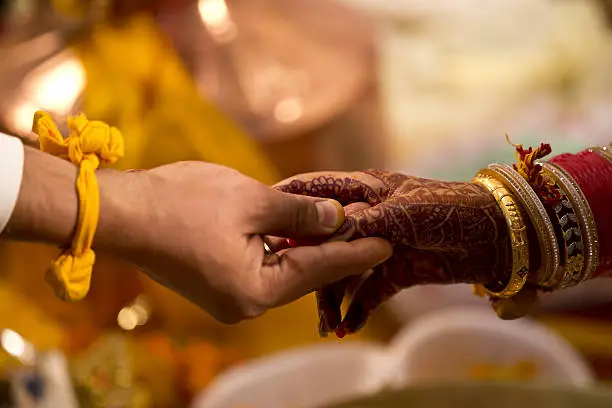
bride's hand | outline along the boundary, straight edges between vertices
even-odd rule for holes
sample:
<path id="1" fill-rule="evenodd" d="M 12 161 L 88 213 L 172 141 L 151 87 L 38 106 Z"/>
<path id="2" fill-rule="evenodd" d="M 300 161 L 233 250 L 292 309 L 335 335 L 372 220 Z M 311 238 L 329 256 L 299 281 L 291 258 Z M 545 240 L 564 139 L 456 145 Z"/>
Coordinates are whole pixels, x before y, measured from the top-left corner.
<path id="1" fill-rule="evenodd" d="M 474 183 L 431 180 L 378 170 L 359 172 L 330 172 L 299 175 L 280 183 L 275 187 L 284 192 L 336 199 L 344 205 L 360 202 L 369 204 L 368 208 L 361 208 L 349 214 L 334 239 L 345 240 L 368 236 L 384 237 L 394 245 L 394 256 L 366 276 L 362 276 L 346 315 L 341 320 L 340 305 L 349 285 L 355 287 L 355 282 L 342 281 L 318 290 L 318 295 L 322 332 L 335 331 L 339 336 L 359 330 L 376 307 L 402 289 L 421 284 L 479 283 L 503 282 L 507 279 L 511 265 L 510 245 L 505 219 L 493 196 L 484 188 Z"/>

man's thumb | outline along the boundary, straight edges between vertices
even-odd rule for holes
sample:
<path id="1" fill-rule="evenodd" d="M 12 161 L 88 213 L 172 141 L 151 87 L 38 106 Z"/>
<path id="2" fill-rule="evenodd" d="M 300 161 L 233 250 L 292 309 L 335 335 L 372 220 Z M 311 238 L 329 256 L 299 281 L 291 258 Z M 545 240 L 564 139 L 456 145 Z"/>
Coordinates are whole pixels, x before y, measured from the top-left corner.
<path id="1" fill-rule="evenodd" d="M 334 200 L 295 195 L 270 190 L 265 211 L 255 215 L 254 224 L 256 229 L 254 233 L 293 238 L 311 237 L 331 234 L 337 230 L 344 220 L 344 210 L 341 204 Z"/>

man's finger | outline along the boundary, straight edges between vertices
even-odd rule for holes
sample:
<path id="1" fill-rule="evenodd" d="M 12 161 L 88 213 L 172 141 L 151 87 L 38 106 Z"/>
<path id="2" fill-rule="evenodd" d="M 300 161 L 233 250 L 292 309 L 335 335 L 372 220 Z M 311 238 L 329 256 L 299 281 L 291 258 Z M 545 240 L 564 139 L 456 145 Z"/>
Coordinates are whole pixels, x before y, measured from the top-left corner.
<path id="1" fill-rule="evenodd" d="M 344 222 L 340 229 L 338 229 L 331 240 L 329 236 L 319 237 L 309 237 L 302 239 L 290 239 L 287 246 L 282 247 L 282 244 L 276 240 L 270 241 L 275 244 L 276 251 L 290 247 L 307 246 L 319 245 L 325 242 L 338 241 L 348 241 L 353 235 L 354 229 L 352 229 L 353 223 L 348 226 L 346 225 L 348 216 L 355 214 L 365 209 L 370 208 L 370 204 L 359 202 L 357 203 L 350 204 L 344 207 L 344 213 L 345 217 Z"/>
<path id="2" fill-rule="evenodd" d="M 253 211 L 250 222 L 251 228 L 250 233 L 272 235 L 282 237 L 296 238 L 328 235 L 337 230 L 344 220 L 344 210 L 340 203 L 334 200 L 315 198 L 284 193 L 267 188 L 263 198 L 253 205 Z"/>
<path id="3" fill-rule="evenodd" d="M 290 249 L 280 254 L 262 267 L 261 276 L 264 292 L 263 297 L 268 300 L 267 307 L 274 307 L 282 305 L 299 298 L 316 289 L 349 276 L 359 274 L 387 260 L 392 254 L 393 248 L 387 241 L 377 238 L 364 238 L 349 242 L 331 242 L 316 246 L 301 247 Z"/>
<path id="4" fill-rule="evenodd" d="M 275 253 L 288 248 L 306 245 L 319 245 L 328 239 L 324 237 L 317 237 L 316 242 L 312 242 L 312 239 L 300 240 L 295 240 L 267 235 L 263 237 L 263 239 L 273 253 Z M 350 215 L 370 207 L 370 205 L 366 203 L 353 203 L 344 207 L 344 212 L 345 216 Z M 338 241 L 342 239 L 334 239 Z"/>

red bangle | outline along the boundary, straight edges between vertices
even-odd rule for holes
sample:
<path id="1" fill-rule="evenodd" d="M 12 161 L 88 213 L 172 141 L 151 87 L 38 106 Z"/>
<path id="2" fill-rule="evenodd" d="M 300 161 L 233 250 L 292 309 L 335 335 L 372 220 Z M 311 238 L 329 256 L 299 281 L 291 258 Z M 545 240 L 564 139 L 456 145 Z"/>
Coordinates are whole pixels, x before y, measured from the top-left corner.
<path id="1" fill-rule="evenodd" d="M 583 151 L 577 154 L 564 154 L 554 157 L 549 161 L 561 167 L 574 178 L 587 200 L 593 214 L 599 239 L 599 266 L 593 276 L 601 276 L 612 273 L 612 163 L 598 154 L 590 151 Z"/>

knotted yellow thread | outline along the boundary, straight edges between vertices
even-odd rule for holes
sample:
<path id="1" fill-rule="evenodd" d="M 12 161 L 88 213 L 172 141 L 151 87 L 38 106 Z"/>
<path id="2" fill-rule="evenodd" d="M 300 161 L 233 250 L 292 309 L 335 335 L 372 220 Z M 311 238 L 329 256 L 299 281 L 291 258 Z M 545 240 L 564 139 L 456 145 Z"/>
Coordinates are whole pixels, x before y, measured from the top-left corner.
<path id="1" fill-rule="evenodd" d="M 76 185 L 78 196 L 78 216 L 76 228 L 72 243 L 49 268 L 45 278 L 54 289 L 58 297 L 67 301 L 78 301 L 85 297 L 89 290 L 93 266 L 95 262 L 95 254 L 91 247 L 98 223 L 100 203 L 98 185 L 95 173 L 101 162 L 105 164 L 111 164 L 124 155 L 124 140 L 119 130 L 99 121 L 90 121 L 83 113 L 67 119 L 67 125 L 70 132 L 69 137 L 64 140 L 50 114 L 38 110 L 34 115 L 32 131 L 39 135 L 40 149 L 55 156 L 68 160 L 79 167 Z"/>

